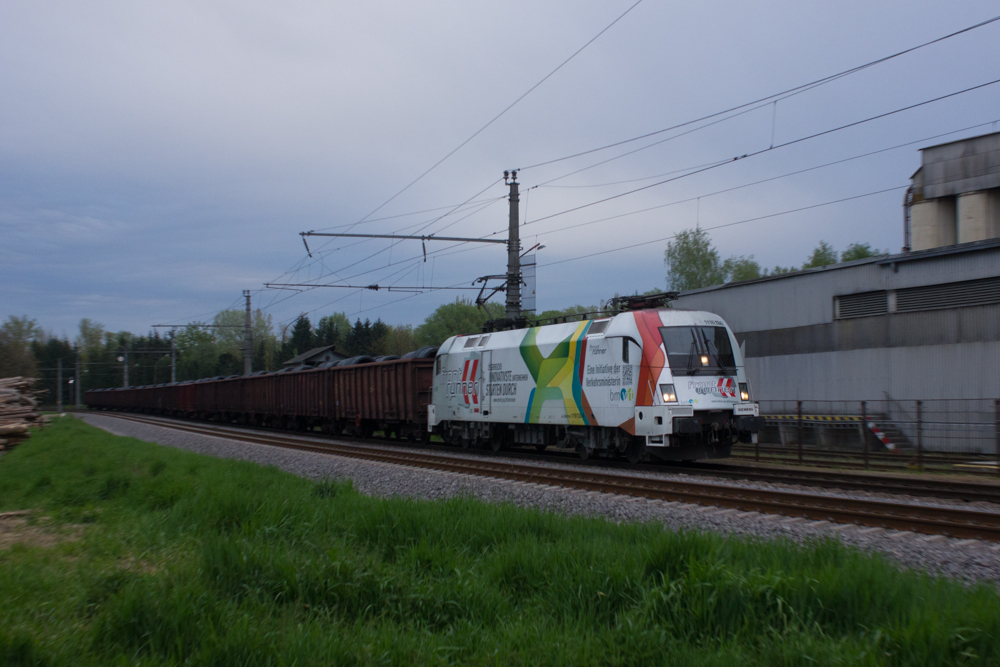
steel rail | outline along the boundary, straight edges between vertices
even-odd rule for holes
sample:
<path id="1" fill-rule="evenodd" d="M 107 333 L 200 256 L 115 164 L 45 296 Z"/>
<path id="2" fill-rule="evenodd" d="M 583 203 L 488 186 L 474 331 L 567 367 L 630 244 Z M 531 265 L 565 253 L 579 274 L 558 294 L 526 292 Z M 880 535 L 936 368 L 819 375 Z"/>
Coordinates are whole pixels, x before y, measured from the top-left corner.
<path id="1" fill-rule="evenodd" d="M 709 463 L 701 462 L 678 467 L 676 471 L 688 474 L 812 486 L 925 497 L 933 497 L 1000 504 L 1000 484 L 952 481 L 935 479 L 870 474 L 863 471 L 851 472 L 751 465 L 736 463 Z"/>
<path id="2" fill-rule="evenodd" d="M 377 449 L 371 446 L 319 441 L 308 437 L 273 434 L 260 434 L 222 425 L 194 425 L 155 418 L 115 414 L 119 418 L 215 437 L 427 469 L 662 500 L 836 522 L 963 538 L 1000 541 L 1000 514 L 975 510 L 917 505 L 870 499 L 861 499 L 705 483 L 696 481 L 653 479 L 605 472 L 547 468 L 508 460 L 502 461 L 441 455 L 419 451 Z"/>

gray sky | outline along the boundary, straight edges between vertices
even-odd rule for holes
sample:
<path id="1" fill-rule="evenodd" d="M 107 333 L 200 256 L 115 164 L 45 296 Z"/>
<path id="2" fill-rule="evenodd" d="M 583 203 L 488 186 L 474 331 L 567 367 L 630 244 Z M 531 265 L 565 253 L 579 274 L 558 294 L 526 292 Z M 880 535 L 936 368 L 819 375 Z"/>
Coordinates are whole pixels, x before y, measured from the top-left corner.
<path id="1" fill-rule="evenodd" d="M 89 317 L 116 331 L 148 332 L 150 324 L 206 320 L 220 309 L 241 305 L 243 288 L 280 323 L 342 311 L 351 316 L 414 324 L 460 292 L 400 294 L 327 288 L 298 293 L 263 289 L 263 282 L 345 281 L 351 284 L 467 285 L 478 276 L 506 270 L 503 247 L 428 244 L 431 260 L 422 263 L 420 243 L 312 241 L 315 259 L 307 258 L 298 232 L 356 224 L 488 122 L 635 2 L 402 3 L 388 0 L 362 3 L 285 2 L 1 3 L 0 16 L 0 316 L 29 315 L 56 335 L 75 336 L 80 318 Z M 1000 84 L 756 156 L 533 224 L 534 220 L 669 178 L 664 175 L 768 149 L 789 141 L 1000 78 L 999 21 L 754 111 L 570 176 L 576 171 L 680 132 L 521 172 L 523 244 L 545 243 L 538 257 L 538 309 L 557 308 L 665 285 L 664 237 L 699 224 L 707 228 L 903 186 L 919 164 L 918 148 L 995 130 L 1000 114 Z M 431 233 L 471 237 L 506 230 L 503 173 L 672 126 L 866 63 L 1000 14 L 996 2 L 680 3 L 646 0 L 450 159 L 352 231 L 379 233 Z M 839 249 L 858 241 L 895 252 L 902 246 L 902 188 L 710 232 L 722 255 L 753 255 L 763 266 L 801 264 L 820 238 Z M 723 194 L 711 193 L 909 142 L 908 146 Z M 415 213 L 463 203 L 491 184 L 475 207 L 432 222 L 450 209 Z M 634 243 L 637 248 L 576 259 Z"/>

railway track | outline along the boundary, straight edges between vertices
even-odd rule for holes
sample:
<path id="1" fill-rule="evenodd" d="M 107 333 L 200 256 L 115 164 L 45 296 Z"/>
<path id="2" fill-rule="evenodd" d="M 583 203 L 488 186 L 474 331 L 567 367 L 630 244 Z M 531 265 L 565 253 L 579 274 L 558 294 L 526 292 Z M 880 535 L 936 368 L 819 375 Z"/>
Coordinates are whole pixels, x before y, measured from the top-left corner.
<path id="1" fill-rule="evenodd" d="M 737 463 L 700 463 L 676 468 L 678 472 L 754 481 L 781 483 L 924 497 L 931 497 L 978 502 L 1000 503 L 1000 484 L 957 481 L 935 479 L 924 476 L 883 475 L 860 472 L 845 472 L 784 467 L 748 465 Z"/>
<path id="2" fill-rule="evenodd" d="M 433 470 L 646 498 L 841 523 L 1000 542 L 1000 513 L 961 508 L 918 505 L 875 499 L 848 498 L 797 491 L 782 491 L 685 480 L 638 477 L 609 470 L 589 470 L 549 468 L 516 460 L 447 455 L 420 450 L 378 447 L 281 433 L 251 431 L 229 426 L 190 423 L 151 417 L 115 414 L 109 416 L 208 436 Z"/>

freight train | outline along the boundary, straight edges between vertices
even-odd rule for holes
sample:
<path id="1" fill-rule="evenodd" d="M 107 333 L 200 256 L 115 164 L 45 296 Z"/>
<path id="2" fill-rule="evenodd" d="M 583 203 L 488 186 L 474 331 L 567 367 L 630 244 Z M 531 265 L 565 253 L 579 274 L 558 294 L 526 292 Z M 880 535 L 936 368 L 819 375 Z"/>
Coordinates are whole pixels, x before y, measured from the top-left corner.
<path id="1" fill-rule="evenodd" d="M 665 460 L 689 460 L 728 457 L 735 441 L 751 442 L 763 425 L 744 370 L 742 353 L 731 330 L 719 316 L 705 312 L 661 308 L 629 311 L 610 316 L 540 326 L 450 337 L 438 348 L 425 348 L 397 359 L 356 358 L 309 368 L 144 387 L 87 391 L 85 401 L 90 408 L 135 411 L 233 423 L 368 437 L 377 430 L 415 442 L 426 442 L 433 433 L 457 446 L 528 447 L 574 450 L 583 458 L 623 456 L 633 463 L 649 457 Z"/>

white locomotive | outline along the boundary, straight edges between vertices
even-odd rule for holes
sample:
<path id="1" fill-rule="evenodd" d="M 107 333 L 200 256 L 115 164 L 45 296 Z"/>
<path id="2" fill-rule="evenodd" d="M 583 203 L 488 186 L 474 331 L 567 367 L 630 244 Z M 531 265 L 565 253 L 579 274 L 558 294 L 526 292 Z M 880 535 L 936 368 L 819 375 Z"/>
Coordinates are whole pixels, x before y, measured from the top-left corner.
<path id="1" fill-rule="evenodd" d="M 634 463 L 648 455 L 669 461 L 727 457 L 736 439 L 748 443 L 763 425 L 744 370 L 742 354 L 728 325 L 713 313 L 662 308 L 625 312 L 609 317 L 521 329 L 451 337 L 437 350 L 428 429 L 463 447 L 482 442 L 496 449 L 514 444 L 575 449 L 583 457 L 624 455 Z"/>

